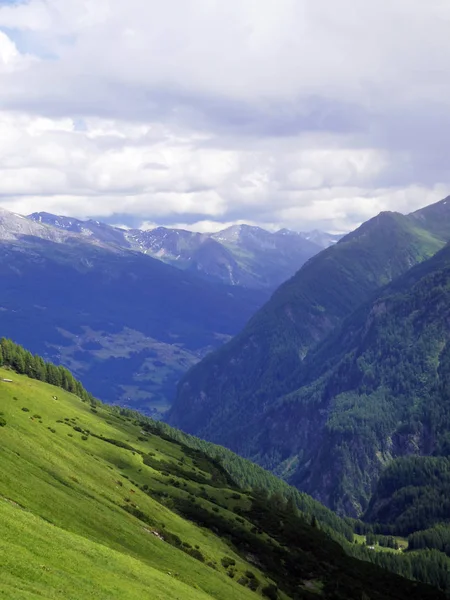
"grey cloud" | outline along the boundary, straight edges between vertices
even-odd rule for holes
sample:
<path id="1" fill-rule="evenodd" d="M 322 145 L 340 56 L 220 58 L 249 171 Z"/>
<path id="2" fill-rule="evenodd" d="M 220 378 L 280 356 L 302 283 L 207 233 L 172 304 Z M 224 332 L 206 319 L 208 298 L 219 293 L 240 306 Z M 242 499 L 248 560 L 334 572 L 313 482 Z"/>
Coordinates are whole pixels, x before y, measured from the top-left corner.
<path id="1" fill-rule="evenodd" d="M 87 5 L 73 0 L 49 0 L 45 5 L 32 0 L 17 11 L 0 9 L 0 25 L 18 41 L 18 50 L 38 56 L 20 68 L 0 75 L 0 105 L 3 112 L 55 119 L 72 118 L 75 132 L 44 134 L 38 143 L 68 157 L 51 171 L 52 151 L 47 149 L 44 158 L 29 145 L 38 139 L 32 135 L 20 140 L 32 166 L 49 169 L 41 189 L 23 191 L 11 181 L 0 193 L 13 204 L 15 198 L 45 199 L 46 206 L 73 207 L 78 197 L 84 212 L 127 224 L 146 218 L 191 223 L 204 219 L 245 220 L 272 223 L 294 218 L 316 224 L 353 224 L 381 208 L 416 207 L 450 187 L 448 157 L 450 45 L 445 26 L 450 8 L 436 0 L 425 4 L 418 0 L 378 3 L 323 0 L 211 3 L 200 0 L 157 2 L 104 0 Z M 96 121 L 111 121 L 118 131 L 92 137 Z M 122 197 L 126 209 L 118 213 L 116 197 Z M 150 126 L 146 133 L 129 131 L 138 126 Z M 159 213 L 163 195 L 168 213 Z"/>

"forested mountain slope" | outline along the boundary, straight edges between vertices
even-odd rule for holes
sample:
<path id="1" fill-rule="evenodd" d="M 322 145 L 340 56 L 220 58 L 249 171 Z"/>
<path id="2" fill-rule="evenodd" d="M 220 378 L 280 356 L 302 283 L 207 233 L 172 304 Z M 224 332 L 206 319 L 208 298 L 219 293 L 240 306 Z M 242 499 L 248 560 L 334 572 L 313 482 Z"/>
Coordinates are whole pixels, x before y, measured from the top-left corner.
<path id="1" fill-rule="evenodd" d="M 286 457 L 295 455 L 299 462 L 289 475 L 289 480 L 335 509 L 350 514 L 358 514 L 366 508 L 382 468 L 395 457 L 411 454 L 446 454 L 450 427 L 449 405 L 450 317 L 450 247 L 448 247 L 389 286 L 375 299 L 346 320 L 340 329 L 310 356 L 304 371 L 303 385 L 296 391 L 280 399 L 276 407 L 266 413 L 261 434 L 271 436 L 268 445 Z M 297 423 L 297 430 L 291 436 L 284 431 L 284 439 L 296 440 L 292 446 L 277 443 L 277 423 Z"/>
<path id="2" fill-rule="evenodd" d="M 439 600 L 445 596 L 436 589 L 395 576 L 375 566 L 349 557 L 321 528 L 317 520 L 311 525 L 291 501 L 286 503 L 280 494 L 269 498 L 265 490 L 240 489 L 217 459 L 175 440 L 164 427 L 134 412 L 102 405 L 87 395 L 67 373 L 59 381 L 82 395 L 82 399 L 68 391 L 12 371 L 8 365 L 23 366 L 34 377 L 51 373 L 55 368 L 3 339 L 1 343 L 0 366 L 0 452 L 3 475 L 0 479 L 1 559 L 0 595 L 12 600 L 45 598 L 49 600 L 137 600 L 147 596 L 157 600 L 230 600 L 249 600 L 260 597 L 276 600 L 352 599 L 391 600 Z"/>
<path id="3" fill-rule="evenodd" d="M 446 248 L 432 258 L 410 270 L 411 266 L 429 257 L 444 243 L 442 229 L 433 233 L 417 226 L 417 217 L 383 213 L 307 263 L 294 278 L 282 286 L 236 338 L 192 369 L 180 383 L 177 399 L 170 414 L 170 422 L 186 430 L 223 444 L 271 469 L 341 513 L 360 515 L 366 508 L 382 467 L 394 457 L 413 452 L 429 454 L 438 448 L 446 428 L 450 429 L 445 410 L 445 369 L 440 367 L 446 360 L 450 300 L 447 296 L 450 250 Z M 444 201 L 433 208 L 445 211 L 440 222 L 448 212 Z"/>
<path id="4" fill-rule="evenodd" d="M 299 383 L 297 372 L 308 352 L 376 291 L 418 263 L 431 256 L 444 245 L 443 239 L 420 228 L 409 217 L 394 213 L 382 213 L 307 262 L 292 279 L 285 283 L 250 321 L 242 332 L 217 352 L 208 356 L 181 380 L 174 405 L 169 415 L 169 422 L 188 431 L 226 445 L 249 456 L 256 456 L 260 449 L 242 437 L 239 425 L 257 420 L 277 398 L 298 387 Z"/>

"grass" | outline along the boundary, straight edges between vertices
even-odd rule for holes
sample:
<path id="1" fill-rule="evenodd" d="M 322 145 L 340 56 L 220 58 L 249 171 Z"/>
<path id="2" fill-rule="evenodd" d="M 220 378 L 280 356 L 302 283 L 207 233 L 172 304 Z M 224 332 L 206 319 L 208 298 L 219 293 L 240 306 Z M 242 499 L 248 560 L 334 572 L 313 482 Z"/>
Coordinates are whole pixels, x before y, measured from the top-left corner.
<path id="1" fill-rule="evenodd" d="M 397 542 L 399 548 L 397 549 L 381 546 L 377 542 L 373 547 L 374 551 L 381 552 L 389 552 L 398 553 L 403 551 L 408 548 L 408 543 L 407 539 L 400 537 L 396 536 L 392 536 Z M 358 544 L 363 545 L 366 543 L 366 536 L 364 535 L 354 534 L 354 539 Z"/>
<path id="2" fill-rule="evenodd" d="M 151 589 L 153 598 L 180 598 L 255 599 L 255 593 L 236 582 L 248 569 L 252 570 L 264 586 L 269 582 L 260 571 L 234 552 L 228 543 L 211 532 L 183 518 L 171 509 L 178 498 L 204 495 L 215 500 L 200 499 L 198 503 L 215 507 L 219 513 L 236 519 L 232 509 L 238 501 L 231 498 L 233 490 L 184 479 L 144 464 L 142 455 L 151 452 L 154 459 L 184 471 L 189 477 L 209 479 L 211 475 L 194 464 L 194 459 L 185 455 L 180 445 L 152 435 L 144 435 L 135 423 L 100 407 L 95 413 L 76 397 L 52 386 L 0 369 L 0 377 L 13 378 L 13 383 L 0 382 L 0 408 L 7 425 L 0 430 L 0 456 L 2 468 L 0 483 L 0 517 L 2 524 L 0 559 L 2 566 L 0 597 L 11 599 L 42 598 L 56 599 L 85 598 L 130 600 L 143 597 Z M 193 548 L 198 547 L 204 558 L 204 564 L 154 535 L 152 531 L 174 534 Z M 234 578 L 230 578 L 220 561 L 226 555 L 236 561 Z M 134 450 L 121 448 L 92 434 L 130 445 Z M 123 508 L 141 511 L 148 520 L 146 524 Z M 244 494 L 238 502 L 243 506 L 250 501 Z M 164 494 L 163 501 L 157 501 L 154 494 Z M 149 493 L 141 490 L 146 485 Z"/>
<path id="3" fill-rule="evenodd" d="M 266 594 L 278 600 L 332 598 L 339 587 L 341 598 L 360 600 L 362 588 L 370 590 L 372 600 L 437 600 L 438 591 L 402 580 L 370 564 L 348 558 L 339 545 L 280 500 L 238 490 L 224 470 L 204 454 L 158 434 L 152 426 L 104 405 L 94 408 L 62 390 L 0 368 L 0 377 L 14 380 L 10 383 L 0 381 L 0 415 L 6 424 L 0 428 L 0 524 L 0 598 L 7 600 L 164 600 L 253 600 Z"/>

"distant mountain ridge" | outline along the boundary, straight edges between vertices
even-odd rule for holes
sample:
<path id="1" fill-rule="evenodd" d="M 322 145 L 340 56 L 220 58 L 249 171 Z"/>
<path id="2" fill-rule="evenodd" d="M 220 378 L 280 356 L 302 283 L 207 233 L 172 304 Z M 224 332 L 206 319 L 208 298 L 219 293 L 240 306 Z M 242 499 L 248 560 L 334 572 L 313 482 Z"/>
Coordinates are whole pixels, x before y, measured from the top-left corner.
<path id="1" fill-rule="evenodd" d="M 329 420 L 333 414 L 333 400 L 345 387 L 357 367 L 362 369 L 368 359 L 361 357 L 356 367 L 354 360 L 370 342 L 365 338 L 346 350 L 357 326 L 351 319 L 389 284 L 395 288 L 396 282 L 407 281 L 411 267 L 423 263 L 410 273 L 419 275 L 448 255 L 447 249 L 436 255 L 450 239 L 450 203 L 446 200 L 407 216 L 396 213 L 381 213 L 306 263 L 294 277 L 279 288 L 242 331 L 226 345 L 193 367 L 180 382 L 176 400 L 169 414 L 168 422 L 187 431 L 228 447 L 268 467 L 331 507 L 347 514 L 359 514 L 367 505 L 370 487 L 377 477 L 376 454 L 365 453 L 368 462 L 358 461 L 363 449 L 345 452 L 339 444 L 340 433 L 326 434 Z M 338 375 L 330 376 L 338 358 L 343 361 Z M 372 370 L 388 350 L 380 350 Z M 355 410 L 354 432 L 358 435 L 358 414 Z M 346 405 L 343 399 L 339 409 L 345 415 Z M 403 338 L 415 343 L 403 333 Z M 358 390 L 358 399 L 364 392 Z M 386 406 L 383 415 L 390 411 Z M 377 450 L 383 452 L 378 442 Z"/>
<path id="2" fill-rule="evenodd" d="M 163 227 L 147 230 L 118 228 L 93 220 L 81 220 L 42 212 L 32 214 L 26 217 L 36 222 L 79 234 L 91 239 L 144 253 L 184 270 L 190 271 L 204 277 L 231 285 L 257 289 L 266 289 L 273 290 L 290 277 L 310 258 L 324 248 L 336 242 L 339 236 L 318 231 L 299 233 L 287 230 L 283 230 L 273 233 L 258 227 L 246 225 L 235 225 L 216 233 L 201 233 Z"/>
<path id="3" fill-rule="evenodd" d="M 6 335 L 52 361 L 69 367 L 85 385 L 89 385 L 97 396 L 112 403 L 138 407 L 148 412 L 165 410 L 174 392 L 176 382 L 184 372 L 210 350 L 220 345 L 238 331 L 268 296 L 267 291 L 246 289 L 200 278 L 194 273 L 180 270 L 144 254 L 110 242 L 111 227 L 105 226 L 108 237 L 81 232 L 75 222 L 61 222 L 58 228 L 1 209 L 0 214 L 0 325 Z"/>

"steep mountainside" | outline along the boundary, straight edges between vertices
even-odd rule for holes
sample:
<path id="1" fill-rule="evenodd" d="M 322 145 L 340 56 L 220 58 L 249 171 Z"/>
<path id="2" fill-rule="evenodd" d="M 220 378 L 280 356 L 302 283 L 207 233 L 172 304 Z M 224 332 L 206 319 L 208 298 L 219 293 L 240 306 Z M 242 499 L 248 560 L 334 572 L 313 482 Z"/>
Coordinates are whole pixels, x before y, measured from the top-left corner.
<path id="1" fill-rule="evenodd" d="M 297 373 L 310 349 L 324 338 L 375 291 L 408 270 L 411 266 L 434 254 L 445 242 L 418 228 L 408 217 L 394 213 L 383 213 L 308 261 L 294 277 L 279 288 L 268 303 L 253 317 L 245 329 L 218 352 L 207 357 L 187 374 L 180 384 L 177 397 L 168 421 L 184 429 L 228 446 L 249 456 L 257 457 L 261 449 L 242 434 L 241 426 L 258 419 L 277 398 L 298 387 Z"/>
<path id="2" fill-rule="evenodd" d="M 243 225 L 236 225 L 212 235 L 211 238 L 217 241 L 231 253 L 235 260 L 235 264 L 230 271 L 230 280 L 237 284 L 249 287 L 260 287 L 274 289 L 290 277 L 310 258 L 319 252 L 323 246 L 312 241 L 295 232 L 290 232 L 286 236 L 286 230 L 280 232 L 272 233 L 258 227 Z"/>
<path id="3" fill-rule="evenodd" d="M 0 324 L 4 333 L 32 350 L 70 367 L 97 396 L 110 402 L 150 409 L 167 407 L 167 400 L 172 397 L 177 379 L 206 353 L 237 332 L 265 298 L 261 292 L 211 283 L 144 255 L 27 220 L 3 211 L 0 216 L 0 275 L 2 283 L 0 294 Z"/>
<path id="4" fill-rule="evenodd" d="M 387 288 L 374 300 L 359 310 L 346 321 L 339 330 L 311 355 L 304 367 L 303 384 L 300 389 L 283 398 L 265 414 L 261 435 L 269 435 L 268 445 L 286 457 L 298 457 L 297 465 L 290 473 L 289 480 L 341 512 L 357 515 L 366 508 L 383 467 L 395 457 L 412 454 L 426 455 L 446 453 L 450 428 L 448 367 L 450 358 L 450 247 L 447 246 L 433 258 L 417 267 Z M 290 422 L 295 419 L 298 429 L 289 436 L 284 429 L 284 439 L 290 439 L 291 445 L 278 443 L 277 425 L 281 420 Z"/>
<path id="5" fill-rule="evenodd" d="M 236 338 L 193 368 L 180 383 L 176 401 L 169 415 L 169 422 L 186 430 L 225 445 L 279 473 L 329 506 L 348 514 L 360 514 L 366 507 L 382 466 L 397 455 L 408 452 L 431 453 L 438 443 L 437 430 L 428 423 L 431 418 L 445 419 L 427 400 L 439 379 L 437 369 L 445 354 L 447 340 L 446 285 L 449 250 L 445 249 L 430 260 L 409 271 L 410 266 L 432 255 L 443 243 L 442 238 L 418 227 L 416 218 L 389 213 L 383 213 L 311 260 L 288 282 L 282 286 Z M 377 291 L 393 296 L 389 311 Z M 390 281 L 395 282 L 384 291 L 383 285 Z"/>
<path id="6" fill-rule="evenodd" d="M 243 225 L 234 226 L 215 234 L 202 234 L 183 230 L 160 227 L 145 231 L 137 229 L 127 230 L 111 226 L 92 220 L 83 221 L 72 218 L 43 213 L 34 213 L 27 218 L 38 223 L 48 225 L 79 234 L 102 243 L 110 243 L 125 249 L 131 249 L 148 254 L 181 269 L 190 271 L 208 279 L 242 287 L 273 290 L 290 277 L 312 256 L 336 241 L 336 236 L 317 231 L 301 234 L 287 230 L 271 233 L 258 227 Z"/>
<path id="7" fill-rule="evenodd" d="M 0 479 L 1 559 L 0 595 L 11 600 L 46 598 L 50 600 L 136 600 L 149 597 L 156 600 L 249 600 L 263 597 L 275 600 L 312 600 L 316 598 L 340 600 L 442 600 L 446 596 L 436 589 L 403 579 L 375 566 L 349 557 L 342 548 L 321 530 L 316 518 L 312 526 L 293 504 L 276 495 L 269 499 L 263 490 L 241 490 L 217 460 L 162 433 L 158 425 L 136 413 L 87 402 L 55 386 L 0 368 L 0 423 L 2 474 Z M 9 348 L 13 361 L 15 350 L 2 341 L 1 349 Z M 426 566 L 418 553 L 410 559 Z"/>

